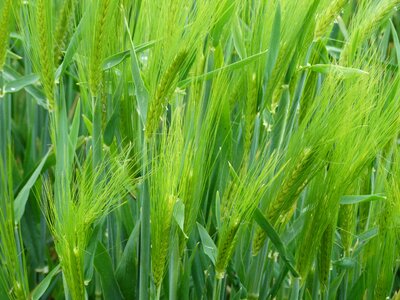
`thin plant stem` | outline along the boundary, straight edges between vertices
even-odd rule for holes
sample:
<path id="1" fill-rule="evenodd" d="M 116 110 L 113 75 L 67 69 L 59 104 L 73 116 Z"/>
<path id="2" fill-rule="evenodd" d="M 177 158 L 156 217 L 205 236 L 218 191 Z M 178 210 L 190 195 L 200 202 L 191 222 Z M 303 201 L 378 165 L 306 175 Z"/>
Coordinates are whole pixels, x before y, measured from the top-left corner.
<path id="1" fill-rule="evenodd" d="M 141 186 L 140 207 L 141 228 L 140 229 L 140 262 L 139 285 L 139 299 L 144 300 L 148 299 L 149 291 L 150 265 L 150 203 L 148 195 L 148 184 L 145 178 Z M 147 168 L 147 146 L 145 141 L 143 145 L 142 175 L 145 176 Z"/>

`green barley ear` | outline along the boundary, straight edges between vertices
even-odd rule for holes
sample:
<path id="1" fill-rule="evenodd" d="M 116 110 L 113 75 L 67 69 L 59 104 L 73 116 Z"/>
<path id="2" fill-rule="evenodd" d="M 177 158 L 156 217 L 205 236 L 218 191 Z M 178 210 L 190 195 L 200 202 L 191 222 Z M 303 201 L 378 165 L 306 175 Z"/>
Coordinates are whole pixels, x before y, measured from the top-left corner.
<path id="1" fill-rule="evenodd" d="M 367 224 L 368 218 L 370 213 L 370 209 L 371 203 L 367 202 L 368 203 L 361 203 L 357 205 L 356 213 L 354 214 L 358 215 L 357 230 L 358 232 L 362 232 L 365 231 Z M 371 166 L 367 168 L 366 172 L 362 177 L 364 178 L 362 182 L 361 189 L 361 194 L 370 194 L 371 192 L 371 182 L 370 175 L 372 172 L 372 168 Z"/>
<path id="2" fill-rule="evenodd" d="M 55 78 L 55 71 L 52 38 L 51 12 L 52 6 L 50 0 L 37 0 L 36 5 L 36 22 L 38 38 L 38 43 L 34 46 L 38 48 L 37 50 L 39 55 L 40 71 L 41 78 L 44 89 L 48 102 L 51 111 L 55 106 L 54 88 Z"/>
<path id="3" fill-rule="evenodd" d="M 394 156 L 392 170 L 387 179 L 385 184 L 385 188 L 387 192 L 387 197 L 382 204 L 380 214 L 378 217 L 378 222 L 379 233 L 377 243 L 379 253 L 376 253 L 379 263 L 377 280 L 375 285 L 374 294 L 375 299 L 386 299 L 390 294 L 394 277 L 392 270 L 399 256 L 399 241 L 396 240 L 398 231 L 400 227 L 400 221 L 398 217 L 400 210 L 400 187 L 399 183 L 400 175 L 400 169 L 399 165 L 400 159 L 400 150 L 396 148 Z"/>
<path id="4" fill-rule="evenodd" d="M 118 155 L 109 154 L 108 160 L 102 160 L 93 171 L 91 156 L 87 157 L 80 167 L 77 162 L 75 170 L 74 179 L 69 185 L 62 188 L 68 191 L 64 193 L 62 201 L 65 205 L 61 207 L 56 207 L 52 188 L 48 182 L 46 186 L 46 198 L 42 205 L 50 230 L 54 238 L 56 250 L 59 257 L 62 271 L 72 299 L 85 299 L 84 268 L 84 256 L 93 228 L 112 210 L 124 203 L 126 196 L 132 185 L 131 162 L 125 159 L 126 151 Z"/>
<path id="5" fill-rule="evenodd" d="M 35 72 L 39 75 L 46 99 L 48 109 L 51 111 L 55 109 L 57 104 L 55 100 L 55 76 L 53 28 L 53 0 L 34 0 L 30 1 L 25 1 L 20 5 L 21 9 L 21 14 L 16 13 L 17 20 L 24 36 L 23 40 L 26 54 L 31 61 Z"/>
<path id="6" fill-rule="evenodd" d="M 217 247 L 218 251 L 216 263 L 216 277 L 219 279 L 223 278 L 226 268 L 234 250 L 238 240 L 238 233 L 242 225 L 250 221 L 254 211 L 270 186 L 281 172 L 279 170 L 275 176 L 271 174 L 277 167 L 277 158 L 273 155 L 269 157 L 266 153 L 262 153 L 258 164 L 251 165 L 249 169 L 240 173 L 240 177 L 235 174 L 229 183 L 223 195 L 221 202 L 222 223 L 218 240 Z"/>
<path id="7" fill-rule="evenodd" d="M 329 276 L 331 264 L 331 259 L 333 244 L 333 239 L 335 230 L 335 226 L 329 224 L 323 233 L 321 239 L 319 247 L 318 256 L 318 274 L 321 285 L 324 290 L 329 286 Z"/>
<path id="8" fill-rule="evenodd" d="M 184 166 L 185 162 L 184 143 L 182 128 L 181 110 L 177 109 L 173 116 L 171 128 L 163 127 L 160 144 L 153 143 L 151 169 L 149 176 L 150 213 L 151 224 L 150 228 L 151 236 L 151 264 L 153 279 L 159 294 L 161 288 L 161 284 L 164 277 L 167 266 L 171 237 L 176 233 L 172 231 L 173 212 L 174 207 L 181 197 L 184 187 L 184 182 L 188 174 L 183 174 Z"/>
<path id="9" fill-rule="evenodd" d="M 89 85 L 92 96 L 98 96 L 101 90 L 103 75 L 102 67 L 108 45 L 108 41 L 111 29 L 111 24 L 113 24 L 113 17 L 116 7 L 118 1 L 108 0 L 99 0 L 95 3 L 94 24 L 94 30 L 88 31 L 88 34 L 92 33 L 90 50 L 89 65 Z"/>
<path id="10" fill-rule="evenodd" d="M 176 86 L 177 81 L 181 72 L 184 71 L 184 67 L 187 62 L 187 60 L 189 53 L 187 50 L 181 50 L 175 57 L 163 75 L 162 75 L 153 98 L 150 103 L 149 109 L 147 117 L 146 126 L 145 130 L 146 138 L 149 139 L 157 129 L 160 123 L 160 119 L 167 104 L 168 104 L 169 98 L 173 92 Z"/>
<path id="11" fill-rule="evenodd" d="M 71 29 L 71 25 L 75 12 L 76 0 L 64 0 L 62 6 L 60 13 L 58 17 L 57 23 L 54 35 L 54 58 L 55 64 L 59 63 L 62 57 L 62 51 L 64 50 L 65 46 L 66 39 Z"/>
<path id="12" fill-rule="evenodd" d="M 231 92 L 229 96 L 229 105 L 232 111 L 234 109 L 238 102 L 238 100 L 239 98 L 240 100 L 243 87 L 243 82 L 245 81 L 243 77 L 244 76 L 238 76 L 238 78 L 234 77 L 234 80 L 230 83 L 232 86 L 232 88 L 230 88 Z"/>
<path id="13" fill-rule="evenodd" d="M 367 0 L 367 5 L 362 5 L 354 19 L 352 34 L 342 50 L 340 61 L 342 65 L 350 65 L 356 54 L 356 52 L 364 41 L 371 36 L 373 32 L 395 12 L 395 8 L 400 4 L 400 0 L 383 0 L 381 1 L 377 1 L 374 5 Z"/>
<path id="14" fill-rule="evenodd" d="M 24 41 L 25 51 L 28 56 L 31 60 L 35 71 L 39 75 L 47 101 L 47 105 L 50 111 L 54 109 L 56 104 L 55 99 L 55 75 L 53 36 L 52 15 L 53 1 L 49 0 L 34 0 L 21 5 L 21 15 L 17 20 L 20 22 L 19 27 L 23 28 L 22 34 L 25 35 Z"/>
<path id="15" fill-rule="evenodd" d="M 350 256 L 351 246 L 352 246 L 355 222 L 355 209 L 354 205 L 342 205 L 339 210 L 338 227 L 339 227 L 342 243 L 346 256 Z"/>
<path id="16" fill-rule="evenodd" d="M 314 37 L 315 40 L 318 40 L 324 37 L 333 23 L 333 22 L 337 17 L 342 9 L 348 2 L 348 0 L 333 0 L 335 1 L 331 1 L 331 2 L 328 6 L 321 14 L 316 17 L 316 23 Z"/>
<path id="17" fill-rule="evenodd" d="M 1 9 L 0 17 L 0 71 L 2 71 L 5 63 L 6 62 L 6 58 L 9 40 L 8 39 L 10 31 L 10 26 L 12 14 L 12 0 L 5 0 Z"/>
<path id="18" fill-rule="evenodd" d="M 297 163 L 289 175 L 285 179 L 280 189 L 276 198 L 270 205 L 268 211 L 267 218 L 274 223 L 278 220 L 279 216 L 286 213 L 291 207 L 308 182 L 307 177 L 307 169 L 312 165 L 314 158 L 314 154 L 315 154 L 311 148 L 305 148 L 302 152 Z"/>
<path id="19" fill-rule="evenodd" d="M 291 170 L 288 176 L 284 178 L 284 180 L 278 191 L 277 195 L 270 204 L 267 210 L 267 218 L 274 226 L 279 219 L 284 220 L 288 220 L 293 209 L 298 197 L 308 183 L 308 170 L 313 163 L 315 153 L 311 148 L 307 147 L 302 152 L 298 159 L 297 163 Z M 258 254 L 265 242 L 266 236 L 265 231 L 258 227 L 257 227 L 253 241 L 252 251 L 254 256 Z"/>
<path id="20" fill-rule="evenodd" d="M 248 89 L 246 105 L 245 112 L 245 125 L 244 148 L 244 155 L 245 155 L 244 159 L 246 160 L 248 159 L 248 155 L 250 151 L 252 140 L 254 130 L 254 126 L 257 112 L 258 94 L 258 86 L 257 77 L 256 73 L 252 73 L 248 82 Z"/>
<path id="21" fill-rule="evenodd" d="M 238 231 L 241 224 L 237 221 L 232 220 L 229 226 L 223 226 L 222 230 L 219 233 L 221 237 L 218 243 L 218 253 L 215 266 L 216 276 L 218 279 L 222 279 L 224 277 L 226 268 L 232 255 L 234 249 L 237 242 L 238 236 Z"/>

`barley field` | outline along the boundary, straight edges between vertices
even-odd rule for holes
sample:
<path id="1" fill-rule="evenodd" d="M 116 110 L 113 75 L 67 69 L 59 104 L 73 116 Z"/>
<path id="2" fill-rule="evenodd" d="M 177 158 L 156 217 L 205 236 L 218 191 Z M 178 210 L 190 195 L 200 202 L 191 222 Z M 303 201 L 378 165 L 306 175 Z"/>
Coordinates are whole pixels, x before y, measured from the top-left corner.
<path id="1" fill-rule="evenodd" d="M 400 0 L 0 0 L 0 300 L 66 299 L 70 300 L 171 299 L 382 300 L 400 300 L 400 13 Z"/>

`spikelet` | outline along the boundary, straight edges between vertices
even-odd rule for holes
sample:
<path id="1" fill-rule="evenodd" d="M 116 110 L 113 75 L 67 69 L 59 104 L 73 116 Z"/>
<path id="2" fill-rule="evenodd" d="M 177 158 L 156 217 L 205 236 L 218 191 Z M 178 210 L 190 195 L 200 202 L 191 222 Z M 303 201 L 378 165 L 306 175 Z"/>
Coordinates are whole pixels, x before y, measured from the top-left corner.
<path id="1" fill-rule="evenodd" d="M 323 289 L 328 288 L 328 283 L 330 268 L 331 258 L 333 243 L 334 226 L 331 224 L 329 224 L 323 233 L 321 239 L 319 247 L 318 258 L 318 266 L 319 270 L 318 274 L 321 285 Z"/>
<path id="2" fill-rule="evenodd" d="M 75 267 L 75 279 L 80 278 L 75 282 L 84 282 L 84 275 L 82 267 L 83 265 L 82 252 L 76 247 L 75 247 L 72 252 L 73 252 L 74 263 Z M 85 297 L 85 293 L 84 286 L 82 285 L 78 285 L 76 291 L 77 295 L 78 293 L 78 297 L 75 298 L 77 299 L 82 299 Z"/>
<path id="3" fill-rule="evenodd" d="M 314 232 L 315 234 L 315 229 L 313 225 L 309 225 L 305 236 L 300 240 L 300 244 L 297 249 L 296 256 L 296 268 L 300 275 L 303 280 L 306 279 L 312 265 L 312 262 L 315 256 L 314 247 L 318 245 L 318 242 L 315 243 L 311 242 L 315 239 Z"/>
<path id="4" fill-rule="evenodd" d="M 339 225 L 342 242 L 342 244 L 344 248 L 345 254 L 348 256 L 350 253 L 350 251 L 352 244 L 353 231 L 355 214 L 355 207 L 352 205 L 343 205 L 340 207 L 339 214 Z"/>
<path id="5" fill-rule="evenodd" d="M 83 259 L 82 242 L 85 243 L 80 232 L 75 232 L 76 237 L 72 236 L 70 231 L 63 236 L 55 235 L 55 245 L 56 249 L 59 259 L 61 268 L 63 271 L 63 275 L 68 286 L 69 292 L 72 299 L 85 299 L 85 295 L 83 265 Z M 74 241 L 71 243 L 72 239 Z"/>
<path id="6" fill-rule="evenodd" d="M 361 203 L 358 208 L 359 213 L 359 217 L 358 226 L 360 232 L 364 231 L 367 224 L 368 216 L 370 207 L 370 203 Z"/>
<path id="7" fill-rule="evenodd" d="M 159 83 L 153 99 L 150 103 L 149 111 L 148 112 L 145 132 L 146 138 L 150 138 L 157 129 L 162 115 L 166 105 L 167 105 L 169 96 L 173 92 L 174 84 L 181 69 L 185 63 L 186 59 L 188 55 L 188 51 L 182 50 L 177 54 L 168 68 L 162 76 Z"/>
<path id="8" fill-rule="evenodd" d="M 386 296 L 385 290 L 384 288 L 385 276 L 386 275 L 381 272 L 378 276 L 378 278 L 375 289 L 374 290 L 374 295 L 375 299 L 387 299 Z"/>
<path id="9" fill-rule="evenodd" d="M 296 259 L 296 267 L 302 279 L 305 281 L 312 265 L 315 256 L 318 252 L 318 246 L 320 246 L 322 234 L 330 223 L 332 219 L 326 219 L 332 217 L 326 211 L 327 204 L 331 200 L 325 193 L 319 201 L 318 199 L 318 204 L 314 211 L 308 215 L 307 221 L 302 230 L 304 234 L 300 240 L 297 246 Z"/>
<path id="10" fill-rule="evenodd" d="M 12 294 L 15 298 L 16 299 L 26 299 L 27 295 L 26 296 L 23 290 L 22 286 L 20 282 L 16 281 L 14 284 L 12 292 Z"/>
<path id="11" fill-rule="evenodd" d="M 381 244 L 381 256 L 380 254 L 381 262 L 380 269 L 374 291 L 375 299 L 387 299 L 387 297 L 390 293 L 392 283 L 392 279 L 393 273 L 392 275 L 391 271 L 395 262 L 395 254 L 396 250 L 395 245 L 395 237 L 392 233 L 387 232 L 386 236 L 382 239 Z"/>
<path id="12" fill-rule="evenodd" d="M 396 248 L 396 234 L 395 230 L 396 216 L 399 207 L 397 201 L 400 190 L 397 181 L 398 177 L 393 176 L 387 185 L 388 193 L 388 198 L 384 201 L 384 205 L 378 220 L 379 232 L 380 254 L 380 268 L 374 292 L 375 299 L 386 299 L 389 293 L 392 282 L 392 275 L 391 271 L 395 260 L 395 253 L 398 252 Z"/>
<path id="13" fill-rule="evenodd" d="M 186 176 L 182 194 L 183 199 L 185 206 L 184 228 L 184 232 L 187 233 L 191 232 L 192 228 L 195 223 L 195 217 L 192 212 L 198 212 L 195 208 L 196 203 L 192 203 L 195 201 L 195 189 L 193 169 L 194 168 L 186 166 L 187 167 L 184 173 Z M 182 231 L 179 231 L 179 251 L 180 255 L 182 255 L 186 245 L 187 237 Z M 189 156 L 184 159 L 188 162 L 192 162 L 191 158 L 194 156 Z M 194 152 L 190 151 L 188 152 L 191 154 Z"/>
<path id="14" fill-rule="evenodd" d="M 383 234 L 388 230 L 390 219 L 391 221 L 393 209 L 394 208 L 393 201 L 390 201 L 390 199 L 386 199 L 385 202 L 385 204 L 380 214 L 378 219 L 378 223 L 379 231 Z"/>
<path id="15" fill-rule="evenodd" d="M 54 37 L 54 58 L 55 64 L 58 64 L 62 57 L 62 52 L 65 46 L 65 40 L 69 32 L 70 28 L 71 22 L 73 18 L 76 0 L 65 0 L 61 9 L 60 16 L 58 17 L 58 21 L 56 27 Z"/>
<path id="16" fill-rule="evenodd" d="M 71 245 L 67 247 L 58 245 L 56 249 L 60 256 L 60 264 L 68 286 L 70 294 L 72 299 L 85 299 L 85 291 L 83 283 L 84 282 L 82 266 L 83 264 L 82 253 L 77 246 L 72 247 Z M 67 241 L 62 241 L 67 245 L 69 245 Z"/>
<path id="17" fill-rule="evenodd" d="M 245 160 L 248 155 L 250 151 L 252 140 L 257 109 L 258 91 L 257 78 L 255 73 L 253 73 L 249 82 L 248 95 L 246 104 L 245 119 L 245 129 L 244 146 L 244 150 Z"/>
<path id="18" fill-rule="evenodd" d="M 258 227 L 257 227 L 253 238 L 252 249 L 252 255 L 255 256 L 257 255 L 263 246 L 267 237 L 265 231 Z"/>
<path id="19" fill-rule="evenodd" d="M 204 71 L 206 63 L 206 59 L 202 51 L 198 51 L 198 53 L 196 56 L 197 58 L 193 68 L 193 76 L 195 77 L 204 74 Z M 201 101 L 200 102 L 202 92 L 204 88 L 203 83 L 200 81 L 194 81 L 192 82 L 191 91 L 193 104 L 197 106 Z"/>
<path id="20" fill-rule="evenodd" d="M 237 234 L 239 227 L 239 222 L 230 222 L 230 224 L 225 227 L 225 232 L 221 232 L 221 238 L 218 242 L 218 251 L 215 268 L 216 272 L 216 276 L 220 279 L 224 277 L 225 270 L 227 266 L 237 240 Z"/>
<path id="21" fill-rule="evenodd" d="M 274 226 L 278 219 L 287 219 L 287 214 L 290 213 L 299 195 L 308 183 L 306 175 L 304 177 L 305 172 L 312 162 L 314 153 L 311 148 L 305 148 L 296 165 L 289 176 L 285 178 L 281 188 L 280 188 L 276 197 L 269 206 L 267 213 L 267 218 Z M 260 228 L 257 228 L 254 236 L 252 249 L 253 255 L 257 255 L 264 244 L 266 237 L 265 231 Z"/>
<path id="22" fill-rule="evenodd" d="M 330 27 L 333 22 L 339 14 L 344 5 L 349 1 L 347 0 L 333 0 L 322 14 L 317 16 L 316 21 L 316 25 L 315 32 L 314 36 L 316 40 L 320 39 L 326 34 Z"/>
<path id="23" fill-rule="evenodd" d="M 11 11 L 12 0 L 6 0 L 4 4 L 1 12 L 0 25 L 0 72 L 3 68 L 6 60 L 6 56 L 8 47 L 8 39 L 10 27 Z"/>
<path id="24" fill-rule="evenodd" d="M 235 85 L 232 87 L 232 91 L 230 94 L 229 101 L 229 105 L 231 110 L 234 109 L 236 104 L 237 104 L 238 98 L 243 87 L 243 77 L 240 77 L 240 78 L 232 82 L 234 83 L 231 84 Z"/>
<path id="25" fill-rule="evenodd" d="M 221 208 L 221 214 L 223 218 L 228 217 L 230 216 L 232 208 L 233 208 L 232 205 L 234 205 L 234 201 L 229 200 L 234 198 L 238 192 L 238 187 L 239 189 L 238 183 L 236 179 L 234 179 L 229 182 L 227 190 L 227 194 L 224 198 L 222 202 L 223 204 Z M 245 176 L 245 171 L 242 172 L 243 176 Z"/>
<path id="26" fill-rule="evenodd" d="M 103 76 L 102 67 L 102 63 L 104 58 L 107 38 L 106 27 L 106 23 L 110 21 L 108 18 L 112 3 L 111 4 L 111 0 L 100 0 L 99 6 L 98 6 L 96 14 L 95 26 L 94 33 L 94 41 L 93 46 L 91 50 L 90 65 L 89 74 L 89 81 L 90 89 L 92 96 L 98 96 L 101 89 L 102 80 Z"/>
<path id="27" fill-rule="evenodd" d="M 171 219 L 172 214 L 173 206 L 176 200 L 176 196 L 170 195 L 166 197 L 168 197 L 168 204 L 165 208 L 166 211 L 164 216 L 165 220 L 153 220 L 151 223 L 151 232 L 153 233 L 151 241 L 151 262 L 153 278 L 156 288 L 160 287 L 164 276 L 167 263 L 167 258 L 169 250 L 169 243 L 171 228 Z M 153 210 L 153 218 L 158 213 L 154 210 Z M 154 199 L 153 202 L 158 200 Z"/>
<path id="28" fill-rule="evenodd" d="M 281 189 L 280 189 L 276 198 L 271 204 L 268 210 L 267 216 L 274 224 L 281 214 L 285 214 L 290 208 L 307 184 L 307 176 L 306 172 L 305 172 L 312 162 L 313 158 L 314 158 L 312 148 L 305 148 L 302 153 L 297 164 L 289 176 L 285 178 L 284 182 Z"/>
<path id="29" fill-rule="evenodd" d="M 48 13 L 46 0 L 38 0 L 36 10 L 36 18 L 37 28 L 39 43 L 39 51 L 40 72 L 42 83 L 44 87 L 45 94 L 47 98 L 50 111 L 54 108 L 55 103 L 54 94 L 54 84 L 55 80 L 54 67 L 54 63 L 53 48 L 49 36 L 48 29 L 49 31 L 48 25 L 50 22 Z"/>

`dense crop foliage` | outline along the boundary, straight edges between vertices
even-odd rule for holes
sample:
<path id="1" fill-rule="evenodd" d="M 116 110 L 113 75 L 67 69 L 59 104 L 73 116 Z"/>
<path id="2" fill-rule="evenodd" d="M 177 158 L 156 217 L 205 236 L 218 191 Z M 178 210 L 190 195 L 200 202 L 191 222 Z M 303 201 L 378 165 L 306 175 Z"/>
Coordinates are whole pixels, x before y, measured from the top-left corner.
<path id="1" fill-rule="evenodd" d="M 398 143 L 400 124 L 400 20 L 396 11 L 398 0 L 0 0 L 0 299 L 73 299 L 292 299 L 400 299 L 400 151 Z"/>

